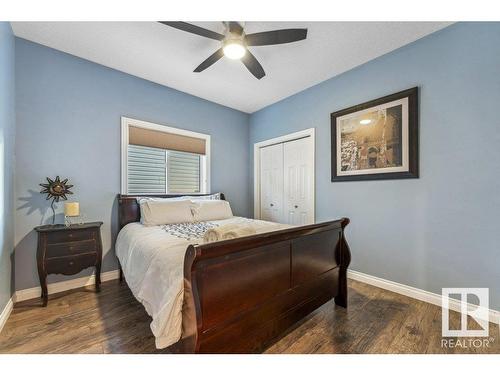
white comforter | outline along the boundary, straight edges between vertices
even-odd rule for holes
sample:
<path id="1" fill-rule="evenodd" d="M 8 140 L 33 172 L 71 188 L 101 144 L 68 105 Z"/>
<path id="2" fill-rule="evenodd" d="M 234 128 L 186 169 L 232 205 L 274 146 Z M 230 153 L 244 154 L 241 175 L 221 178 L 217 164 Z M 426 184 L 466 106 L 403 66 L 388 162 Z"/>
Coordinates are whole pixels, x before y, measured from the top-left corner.
<path id="1" fill-rule="evenodd" d="M 164 348 L 176 342 L 181 338 L 182 328 L 183 282 L 183 268 L 185 252 L 189 244 L 202 243 L 201 238 L 185 239 L 168 233 L 164 226 L 147 227 L 139 223 L 132 223 L 125 226 L 119 233 L 116 244 L 116 254 L 121 264 L 126 281 L 137 300 L 143 304 L 147 312 L 152 318 L 151 329 L 156 339 L 156 345 L 158 349 Z M 232 223 L 239 223 L 253 227 L 257 233 L 261 233 L 283 229 L 290 226 L 275 223 L 238 217 L 234 217 L 230 219 L 208 222 L 208 224 L 221 225 Z"/>

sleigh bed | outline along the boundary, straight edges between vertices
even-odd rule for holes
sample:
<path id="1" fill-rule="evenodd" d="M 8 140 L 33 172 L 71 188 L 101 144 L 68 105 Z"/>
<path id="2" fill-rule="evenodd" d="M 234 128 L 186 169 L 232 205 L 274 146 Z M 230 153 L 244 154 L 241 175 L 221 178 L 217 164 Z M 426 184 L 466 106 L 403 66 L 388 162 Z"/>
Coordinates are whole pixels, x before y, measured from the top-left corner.
<path id="1" fill-rule="evenodd" d="M 182 306 L 182 337 L 168 349 L 174 352 L 189 353 L 253 353 L 262 351 L 288 328 L 334 297 L 336 305 L 347 307 L 347 268 L 350 262 L 350 251 L 344 235 L 344 229 L 350 220 L 346 218 L 334 221 L 285 229 L 217 242 L 188 246 L 184 258 L 184 290 Z M 140 222 L 140 210 L 136 195 L 118 195 L 120 230 L 130 223 Z M 162 199 L 175 196 L 162 194 Z"/>

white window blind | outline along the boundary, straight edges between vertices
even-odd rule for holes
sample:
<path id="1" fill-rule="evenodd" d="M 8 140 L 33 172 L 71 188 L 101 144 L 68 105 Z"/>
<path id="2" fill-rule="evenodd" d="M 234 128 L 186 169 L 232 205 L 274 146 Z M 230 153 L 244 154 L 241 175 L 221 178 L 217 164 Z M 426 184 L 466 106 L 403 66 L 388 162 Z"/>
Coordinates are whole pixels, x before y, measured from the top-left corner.
<path id="1" fill-rule="evenodd" d="M 128 145 L 128 194 L 149 194 L 147 193 L 159 194 L 166 193 L 166 154 L 165 150 L 151 147 L 132 145 Z"/>
<path id="2" fill-rule="evenodd" d="M 177 193 L 197 193 L 201 192 L 201 175 L 202 171 L 201 164 L 202 155 L 185 152 L 173 151 L 152 147 L 133 145 L 128 145 L 128 194 L 154 194 Z"/>
<path id="3" fill-rule="evenodd" d="M 201 162 L 201 156 L 198 154 L 174 151 L 167 151 L 167 175 L 168 173 L 167 184 L 169 193 L 198 193 L 201 191 L 200 186 L 200 178 L 201 170 L 200 166 Z"/>

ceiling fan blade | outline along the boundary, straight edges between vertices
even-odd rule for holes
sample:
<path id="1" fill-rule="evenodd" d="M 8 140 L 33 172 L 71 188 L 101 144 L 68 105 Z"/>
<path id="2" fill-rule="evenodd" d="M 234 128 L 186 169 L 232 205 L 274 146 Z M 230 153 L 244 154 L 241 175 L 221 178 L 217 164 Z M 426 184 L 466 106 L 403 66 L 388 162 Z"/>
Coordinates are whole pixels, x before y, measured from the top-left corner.
<path id="1" fill-rule="evenodd" d="M 243 33 L 243 28 L 240 23 L 239 23 L 235 21 L 229 21 L 228 24 L 229 30 L 232 34 L 233 33 L 240 35 Z"/>
<path id="2" fill-rule="evenodd" d="M 259 46 L 281 44 L 294 42 L 306 39 L 307 35 L 307 29 L 284 29 L 278 30 L 250 34 L 245 37 L 247 45 L 252 46 Z"/>
<path id="3" fill-rule="evenodd" d="M 223 57 L 224 54 L 222 48 L 221 48 L 214 53 L 210 56 L 197 67 L 194 71 L 195 72 L 201 72 L 209 67 L 219 60 L 219 59 Z"/>
<path id="4" fill-rule="evenodd" d="M 198 26 L 189 23 L 176 21 L 177 22 L 163 21 L 159 21 L 159 23 L 187 32 L 201 36 L 220 41 L 224 39 L 224 35 L 218 33 Z"/>
<path id="5" fill-rule="evenodd" d="M 241 60 L 243 63 L 252 74 L 259 80 L 265 76 L 265 73 L 263 68 L 253 54 L 251 54 L 249 50 L 247 50 L 244 56 Z"/>

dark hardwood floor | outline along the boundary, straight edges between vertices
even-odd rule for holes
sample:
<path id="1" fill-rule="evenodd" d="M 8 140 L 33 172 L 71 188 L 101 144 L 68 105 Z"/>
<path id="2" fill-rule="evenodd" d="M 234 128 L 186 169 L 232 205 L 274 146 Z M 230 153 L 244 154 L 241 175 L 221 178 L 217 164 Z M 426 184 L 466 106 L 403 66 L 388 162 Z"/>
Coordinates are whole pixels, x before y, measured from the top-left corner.
<path id="1" fill-rule="evenodd" d="M 490 324 L 490 338 L 487 345 L 480 348 L 441 348 L 441 308 L 349 279 L 349 309 L 344 309 L 329 302 L 297 324 L 267 349 L 265 353 L 500 353 L 499 330 L 498 325 Z M 161 351 L 155 349 L 154 340 L 149 327 L 150 319 L 142 307 L 135 299 L 125 284 L 119 286 L 118 281 L 110 281 L 102 284 L 102 291 L 97 295 L 91 287 L 49 296 L 49 305 L 44 308 L 39 300 L 26 301 L 16 305 L 0 336 L 0 353 L 169 353 L 165 350 Z M 451 324 L 459 324 L 459 313 L 451 313 Z"/>

